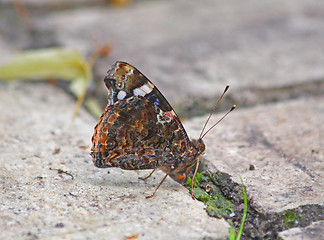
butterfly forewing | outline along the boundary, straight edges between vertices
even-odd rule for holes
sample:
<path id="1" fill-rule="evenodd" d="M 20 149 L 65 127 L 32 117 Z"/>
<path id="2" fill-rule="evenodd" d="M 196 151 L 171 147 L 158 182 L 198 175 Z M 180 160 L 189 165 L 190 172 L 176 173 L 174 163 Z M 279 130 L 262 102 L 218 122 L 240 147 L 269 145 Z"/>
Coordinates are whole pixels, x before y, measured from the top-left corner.
<path id="1" fill-rule="evenodd" d="M 141 169 L 154 169 L 159 168 L 167 172 L 176 169 L 181 165 L 187 166 L 186 161 L 193 161 L 187 158 L 193 158 L 195 151 L 179 119 L 174 111 L 167 101 L 159 91 L 145 76 L 132 66 L 123 62 L 116 62 L 105 78 L 105 83 L 108 89 L 108 104 L 104 112 L 95 128 L 95 132 L 92 139 L 93 145 L 91 154 L 97 167 L 119 167 L 130 170 Z"/>

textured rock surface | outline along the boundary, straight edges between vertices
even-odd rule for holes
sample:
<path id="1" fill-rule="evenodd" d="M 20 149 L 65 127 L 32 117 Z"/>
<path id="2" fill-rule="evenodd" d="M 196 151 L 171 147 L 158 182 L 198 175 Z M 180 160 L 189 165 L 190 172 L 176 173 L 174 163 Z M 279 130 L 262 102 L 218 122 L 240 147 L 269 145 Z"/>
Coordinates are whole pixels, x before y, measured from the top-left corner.
<path id="1" fill-rule="evenodd" d="M 266 211 L 278 212 L 289 208 L 293 208 L 300 205 L 313 203 L 324 204 L 324 181 L 324 155 L 322 151 L 324 144 L 324 128 L 323 124 L 324 114 L 324 97 L 317 97 L 290 101 L 240 110 L 236 110 L 204 139 L 208 150 L 206 156 L 208 162 L 220 170 L 231 174 L 238 183 L 240 174 L 242 176 L 250 194 L 257 206 Z M 207 117 L 202 117 L 186 125 L 189 130 L 204 123 Z M 221 115 L 211 118 L 211 122 L 216 122 Z M 255 170 L 249 171 L 250 164 L 255 165 Z"/>
<path id="2" fill-rule="evenodd" d="M 86 9 L 50 14 L 38 24 L 44 33 L 51 31 L 55 32 L 55 41 L 64 45 L 76 47 L 87 53 L 93 51 L 93 38 L 102 43 L 111 43 L 112 51 L 109 59 L 99 62 L 96 68 L 99 76 L 103 75 L 114 61 L 121 60 L 130 62 L 154 80 L 170 101 L 180 108 L 195 100 L 202 98 L 201 92 L 206 99 L 214 99 L 218 89 L 222 89 L 229 82 L 233 87 L 232 95 L 240 97 L 239 102 L 253 104 L 265 100 L 268 94 L 256 93 L 251 96 L 250 89 L 269 89 L 296 85 L 304 83 L 311 83 L 323 78 L 324 72 L 323 66 L 324 58 L 323 54 L 324 22 L 324 2 L 296 0 L 283 1 L 258 1 L 252 0 L 241 2 L 233 0 L 221 2 L 211 0 L 203 2 L 197 1 L 158 1 L 154 3 L 144 3 L 121 9 Z M 205 105 L 211 106 L 214 101 L 206 101 Z M 293 95 L 288 93 L 286 99 Z"/>
<path id="3" fill-rule="evenodd" d="M 205 138 L 207 150 L 205 160 L 211 169 L 218 169 L 230 174 L 239 183 L 238 175 L 242 176 L 255 206 L 262 212 L 277 212 L 306 204 L 323 204 L 324 175 L 324 131 L 322 122 L 324 118 L 324 70 L 323 65 L 324 13 L 324 2 L 315 0 L 259 1 L 203 1 L 144 1 L 122 8 L 111 8 L 106 5 L 90 7 L 86 0 L 70 2 L 66 11 L 60 0 L 54 11 L 47 8 L 52 2 L 26 1 L 30 16 L 16 14 L 8 1 L 0 1 L 0 42 L 1 64 L 23 49 L 61 45 L 76 48 L 89 56 L 99 44 L 108 43 L 113 48 L 109 56 L 98 60 L 94 67 L 97 85 L 96 94 L 106 99 L 107 91 L 103 84 L 102 79 L 111 64 L 117 60 L 124 60 L 136 66 L 153 81 L 182 116 L 190 116 L 208 112 L 227 83 L 231 84 L 231 89 L 219 109 L 229 108 L 234 102 L 239 107 Z M 0 83 L 0 175 L 1 179 L 0 216 L 1 239 L 84 239 L 88 238 L 119 239 L 138 235 L 139 239 L 178 238 L 182 239 L 227 238 L 228 226 L 224 221 L 208 218 L 201 203 L 191 199 L 187 190 L 168 178 L 154 198 L 146 200 L 144 196 L 152 192 L 163 177 L 163 173 L 157 173 L 154 178 L 146 182 L 139 181 L 137 177 L 147 175 L 146 171 L 123 171 L 119 169 L 95 169 L 89 156 L 90 140 L 96 120 L 82 110 L 75 122 L 70 122 L 75 100 L 57 88 L 44 83 Z M 322 221 L 303 228 L 290 229 L 280 234 L 283 239 L 315 239 L 321 237 Z M 207 115 L 184 122 L 190 137 L 198 137 Z M 48 168 L 67 170 L 75 177 L 59 173 Z M 211 123 L 216 122 L 222 114 L 218 114 L 211 119 Z M 255 170 L 249 171 L 250 164 L 255 165 Z"/>
<path id="4" fill-rule="evenodd" d="M 208 217 L 201 202 L 193 201 L 187 190 L 180 185 L 169 179 L 163 184 L 154 198 L 145 199 L 145 195 L 150 194 L 163 177 L 164 173 L 157 173 L 153 179 L 146 182 L 140 181 L 138 177 L 147 175 L 148 171 L 125 171 L 118 169 L 111 170 L 94 168 L 89 154 L 90 142 L 95 120 L 82 110 L 75 122 L 70 121 L 75 102 L 59 89 L 42 84 L 28 84 L 19 82 L 12 84 L 0 84 L 0 105 L 2 110 L 0 117 L 1 135 L 0 152 L 0 174 L 1 180 L 0 213 L 1 239 L 108 239 L 122 239 L 126 236 L 139 235 L 141 239 L 161 239 L 174 238 L 178 239 L 225 238 L 228 234 L 228 224 L 223 220 Z M 66 174 L 61 174 L 49 168 L 65 170 L 72 174 L 74 178 Z"/>
<path id="5" fill-rule="evenodd" d="M 304 228 L 295 228 L 287 230 L 279 234 L 280 237 L 286 240 L 319 240 L 323 239 L 324 233 L 324 221 L 318 221 L 320 222 L 315 222 L 308 226 Z"/>

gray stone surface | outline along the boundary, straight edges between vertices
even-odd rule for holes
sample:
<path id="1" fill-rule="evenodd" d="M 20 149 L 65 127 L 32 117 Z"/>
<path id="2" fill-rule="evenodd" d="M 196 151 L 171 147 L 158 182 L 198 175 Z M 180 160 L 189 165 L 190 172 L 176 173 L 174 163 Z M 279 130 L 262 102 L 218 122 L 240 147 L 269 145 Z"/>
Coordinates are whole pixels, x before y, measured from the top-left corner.
<path id="1" fill-rule="evenodd" d="M 79 49 L 87 56 L 93 52 L 97 42 L 110 44 L 113 50 L 108 57 L 98 60 L 95 65 L 95 75 L 99 83 L 98 88 L 105 100 L 107 92 L 102 82 L 103 76 L 113 62 L 117 60 L 125 60 L 135 65 L 157 85 L 178 112 L 184 114 L 194 108 L 204 113 L 214 104 L 225 84 L 231 84 L 231 90 L 219 108 L 228 108 L 234 101 L 239 107 L 205 138 L 207 150 L 204 160 L 210 168 L 222 170 L 232 175 L 236 182 L 240 182 L 238 176 L 242 176 L 255 206 L 262 212 L 277 212 L 304 204 L 323 204 L 324 174 L 324 131 L 322 122 L 324 118 L 324 43 L 324 2 L 316 0 L 259 1 L 255 0 L 241 1 L 180 1 L 142 1 L 125 8 L 71 8 L 65 11 L 51 11 L 39 12 L 31 8 L 31 29 L 26 28 L 15 12 L 0 7 L 0 64 L 22 49 L 33 47 L 45 47 L 58 44 Z M 168 178 L 154 198 L 146 200 L 144 196 L 152 192 L 163 177 L 163 173 L 157 173 L 154 178 L 145 183 L 138 180 L 138 176 L 146 176 L 146 171 L 137 172 L 114 169 L 95 169 L 89 156 L 90 140 L 96 120 L 82 110 L 75 122 L 71 122 L 74 101 L 59 89 L 42 84 L 29 84 L 19 82 L 0 85 L 0 169 L 1 178 L 0 213 L 0 239 L 67 239 L 106 238 L 117 239 L 138 234 L 140 239 L 169 238 L 227 238 L 228 226 L 224 221 L 208 218 L 201 203 L 191 200 L 187 190 Z M 324 228 L 320 222 L 308 227 L 285 231 L 279 235 L 286 239 L 303 239 L 305 231 Z M 184 122 L 190 137 L 198 137 L 207 115 Z M 70 176 L 48 169 L 52 167 L 67 170 L 73 174 L 74 180 Z M 222 114 L 218 114 L 211 119 L 212 123 L 217 121 Z M 254 171 L 248 170 L 251 163 L 256 167 Z M 37 0 L 28 3 L 37 5 Z"/>
<path id="2" fill-rule="evenodd" d="M 31 9 L 35 7 L 40 8 L 48 9 L 49 8 L 53 10 L 54 9 L 62 9 L 70 7 L 81 6 L 91 6 L 99 4 L 107 4 L 107 1 L 103 0 L 69 0 L 71 1 L 57 0 L 54 1 L 50 0 L 24 0 L 24 6 Z M 5 6 L 11 6 L 13 5 L 13 1 L 9 0 L 0 0 L 0 3 Z M 19 5 L 19 2 L 16 2 L 17 5 Z"/>
<path id="3" fill-rule="evenodd" d="M 74 101 L 61 90 L 44 84 L 34 84 L 17 82 L 9 84 L 0 84 L 0 135 L 1 139 L 0 146 L 0 203 L 0 239 L 124 239 L 124 237 L 139 234 L 139 239 L 200 239 L 204 238 L 223 239 L 228 235 L 228 224 L 223 220 L 208 217 L 201 202 L 193 201 L 187 190 L 169 178 L 161 187 L 154 198 L 145 199 L 145 195 L 150 194 L 163 177 L 164 173 L 157 173 L 153 179 L 146 182 L 139 181 L 137 177 L 147 175 L 148 171 L 125 171 L 118 169 L 101 169 L 95 168 L 89 155 L 90 141 L 96 120 L 83 111 L 73 123 L 70 118 L 74 107 Z M 49 168 L 60 169 L 70 172 L 74 177 L 51 170 Z"/>
<path id="4" fill-rule="evenodd" d="M 1 56 L 0 61 L 0 65 L 8 61 L 12 58 L 14 57 L 13 54 L 16 50 L 14 47 L 7 42 L 0 38 L 0 54 Z"/>
<path id="5" fill-rule="evenodd" d="M 324 128 L 323 124 L 324 114 L 324 101 L 323 97 L 302 99 L 244 109 L 237 109 L 211 132 L 204 138 L 207 148 L 206 156 L 208 164 L 220 170 L 231 174 L 238 183 L 241 175 L 248 189 L 249 197 L 253 198 L 256 207 L 263 211 L 278 212 L 287 209 L 296 207 L 300 205 L 313 203 L 324 204 L 324 154 L 323 150 L 324 142 Z M 206 119 L 206 116 L 191 121 L 186 125 L 189 132 L 198 126 L 202 126 Z M 210 119 L 214 123 L 220 118 L 222 113 Z M 249 171 L 249 164 L 255 165 L 255 170 Z M 199 136 L 198 132 L 191 135 Z"/>
<path id="6" fill-rule="evenodd" d="M 322 240 L 324 235 L 324 221 L 318 221 L 320 222 L 315 222 L 308 226 L 304 228 L 296 228 L 290 229 L 280 233 L 279 235 L 282 239 L 287 240 Z"/>
<path id="7" fill-rule="evenodd" d="M 289 86 L 293 90 L 295 84 L 310 83 L 323 78 L 324 47 L 323 43 L 324 35 L 324 1 L 310 0 L 265 1 L 250 0 L 242 2 L 234 0 L 220 2 L 211 0 L 205 1 L 184 1 L 171 1 L 143 2 L 120 9 L 98 8 L 82 9 L 59 13 L 55 12 L 42 17 L 41 21 L 36 21 L 39 28 L 45 33 L 49 31 L 54 32 L 58 43 L 80 49 L 87 54 L 94 49 L 94 40 L 101 43 L 110 43 L 113 48 L 109 58 L 98 62 L 96 66 L 97 76 L 103 76 L 112 63 L 117 60 L 124 60 L 136 66 L 155 82 L 171 102 L 180 110 L 194 100 L 205 98 L 214 99 L 218 89 L 222 89 L 229 82 L 233 87 L 231 95 L 240 97 L 241 104 L 246 101 L 252 104 L 263 101 L 265 94 L 258 94 L 252 98 L 247 94 L 250 89 L 265 89 Z M 204 105 L 210 106 L 214 101 L 205 101 Z"/>

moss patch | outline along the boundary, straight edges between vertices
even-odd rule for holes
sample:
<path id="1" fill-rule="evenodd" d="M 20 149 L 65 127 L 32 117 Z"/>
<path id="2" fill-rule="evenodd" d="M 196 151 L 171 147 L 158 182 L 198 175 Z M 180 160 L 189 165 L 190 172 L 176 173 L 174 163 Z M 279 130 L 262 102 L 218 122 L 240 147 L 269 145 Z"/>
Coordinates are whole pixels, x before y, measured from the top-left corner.
<path id="1" fill-rule="evenodd" d="M 197 199 L 203 202 L 207 205 L 206 210 L 209 215 L 214 217 L 221 218 L 230 214 L 233 213 L 233 209 L 231 208 L 235 205 L 225 197 L 218 187 L 208 181 L 209 175 L 199 173 L 195 178 L 194 183 L 193 195 Z M 189 177 L 187 180 L 188 187 L 190 190 L 192 180 Z"/>
<path id="2" fill-rule="evenodd" d="M 298 225 L 298 222 L 301 218 L 301 216 L 300 216 L 295 212 L 291 210 L 286 213 L 282 215 L 282 216 L 284 220 L 284 226 L 287 227 L 292 227 Z"/>
<path id="3" fill-rule="evenodd" d="M 205 172 L 197 174 L 194 183 L 194 188 L 193 193 L 196 198 L 206 204 L 206 210 L 209 216 L 226 219 L 234 229 L 234 231 L 238 233 L 243 215 L 244 203 L 242 186 L 239 184 L 232 181 L 230 175 L 219 171 L 213 173 L 205 171 Z M 278 232 L 294 227 L 304 227 L 315 221 L 324 220 L 324 213 L 323 215 L 324 206 L 316 204 L 303 206 L 278 213 L 268 213 L 258 212 L 253 206 L 249 200 L 242 237 L 244 239 L 278 239 Z M 187 178 L 187 187 L 191 190 L 191 179 Z"/>

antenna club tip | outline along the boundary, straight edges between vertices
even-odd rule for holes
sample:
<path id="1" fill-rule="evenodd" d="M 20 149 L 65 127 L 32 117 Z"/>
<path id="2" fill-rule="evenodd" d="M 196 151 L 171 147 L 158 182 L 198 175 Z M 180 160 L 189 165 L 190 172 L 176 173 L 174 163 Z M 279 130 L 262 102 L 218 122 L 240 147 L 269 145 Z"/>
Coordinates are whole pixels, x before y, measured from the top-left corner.
<path id="1" fill-rule="evenodd" d="M 238 105 L 233 105 L 233 108 L 236 108 L 237 106 Z"/>
<path id="2" fill-rule="evenodd" d="M 225 91 L 226 93 L 229 88 L 229 85 L 228 83 L 224 90 L 223 94 L 225 94 Z"/>
<path id="3" fill-rule="evenodd" d="M 238 106 L 235 105 L 234 104 L 230 111 L 232 111 Z"/>

